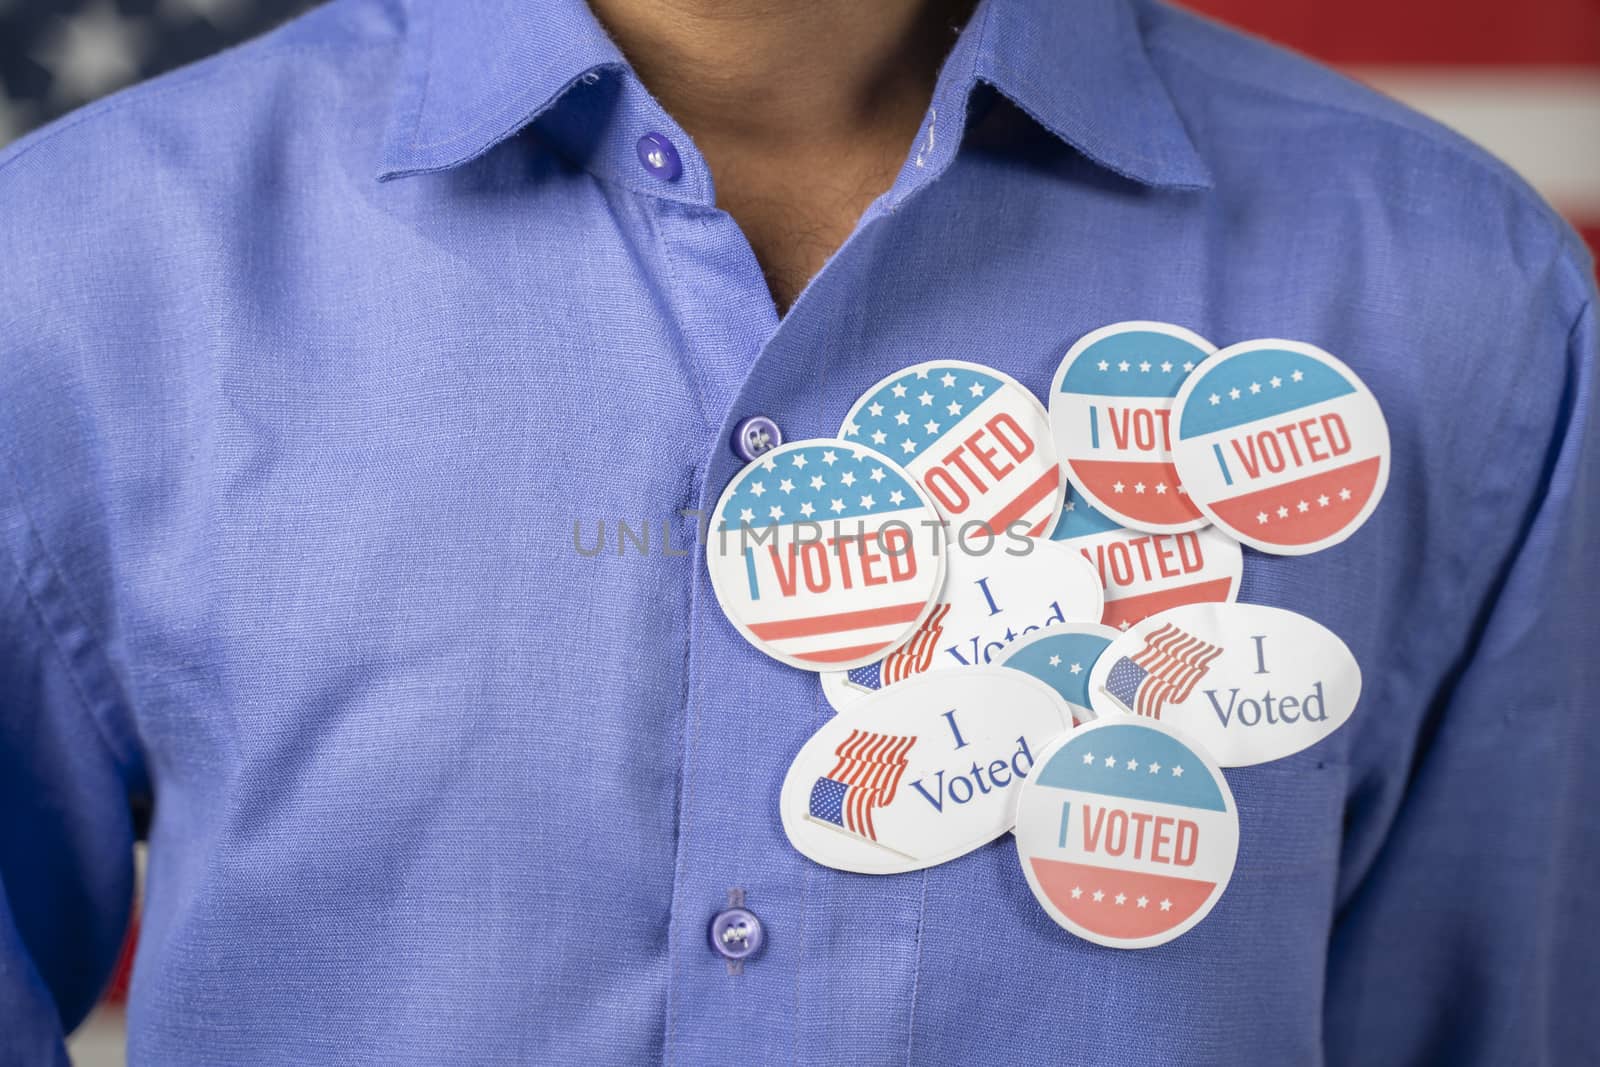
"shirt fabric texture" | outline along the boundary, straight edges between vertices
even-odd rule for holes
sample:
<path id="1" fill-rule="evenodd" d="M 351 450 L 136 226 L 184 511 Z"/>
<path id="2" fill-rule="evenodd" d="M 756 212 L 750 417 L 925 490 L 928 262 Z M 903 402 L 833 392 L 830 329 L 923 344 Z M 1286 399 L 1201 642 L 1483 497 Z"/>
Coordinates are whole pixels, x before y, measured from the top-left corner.
<path id="1" fill-rule="evenodd" d="M 674 1063 L 1549 1064 L 1600 1060 L 1587 1005 L 1600 978 L 1600 772 L 1595 298 L 1589 259 L 1571 232 L 1506 168 L 1445 130 L 1311 63 L 1149 0 L 985 0 L 955 43 L 900 174 L 781 320 L 746 239 L 716 203 L 707 164 L 577 0 L 338 0 L 260 40 L 90 106 L 0 153 L 0 1064 L 66 1063 L 61 1041 L 103 988 L 129 916 L 136 834 L 151 846 L 128 1020 L 133 1065 Z M 1292 758 L 1227 772 L 1242 822 L 1237 871 L 1213 913 L 1176 942 L 1142 952 L 1099 948 L 1056 927 L 1030 895 L 1009 836 L 926 872 L 866 878 L 816 866 L 785 842 L 776 801 L 787 764 L 830 711 L 816 680 L 750 648 L 718 610 L 694 533 L 739 464 L 728 439 L 740 418 L 770 415 L 790 440 L 834 435 L 854 399 L 885 374 L 923 359 L 968 359 L 1009 373 L 1042 397 L 1067 346 L 1093 328 L 1126 318 L 1179 322 L 1221 345 L 1263 336 L 1309 340 L 1346 360 L 1379 398 L 1393 437 L 1393 467 L 1383 504 L 1347 543 L 1298 559 L 1246 551 L 1241 599 L 1305 613 L 1347 642 L 1365 674 L 1360 706 L 1341 731 Z M 767 942 L 736 976 L 710 947 L 706 926 L 740 888 Z M 653 130 L 677 146 L 683 174 L 669 183 L 640 164 L 636 141 Z"/>

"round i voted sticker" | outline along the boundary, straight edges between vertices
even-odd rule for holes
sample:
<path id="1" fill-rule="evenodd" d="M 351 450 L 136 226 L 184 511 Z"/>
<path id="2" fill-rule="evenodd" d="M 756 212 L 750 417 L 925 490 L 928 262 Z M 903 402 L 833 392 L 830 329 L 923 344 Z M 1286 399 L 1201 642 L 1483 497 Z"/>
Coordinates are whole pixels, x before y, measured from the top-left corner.
<path id="1" fill-rule="evenodd" d="M 1013 827 L 1016 792 L 1032 771 L 1036 754 L 1072 725 L 1068 709 L 1051 688 L 1025 674 L 997 667 L 925 675 L 871 696 L 849 712 L 830 719 L 804 745 L 788 771 L 780 795 L 780 817 L 789 840 L 802 854 L 825 866 L 858 873 L 887 874 L 919 869 L 950 860 L 997 838 Z"/>
<path id="2" fill-rule="evenodd" d="M 1242 572 L 1242 553 L 1238 543 L 1212 526 L 1174 534 L 1155 534 L 1122 527 L 1084 501 L 1069 497 L 1051 539 L 1079 551 L 1095 569 L 1107 594 L 1102 622 L 1121 631 L 1156 613 L 1182 604 L 1201 602 L 1230 602 L 1236 599 Z"/>
<path id="3" fill-rule="evenodd" d="M 911 639 L 880 660 L 845 671 L 821 674 L 823 691 L 836 710 L 844 711 L 868 694 L 934 669 L 980 666 L 996 661 L 1013 642 L 1034 632 L 1069 623 L 1099 621 L 1103 610 L 1103 591 L 1093 570 L 1078 554 L 1049 540 L 1025 539 L 990 541 L 986 552 L 952 543 L 947 550 L 947 572 L 939 601 Z"/>
<path id="4" fill-rule="evenodd" d="M 1069 704 L 1075 722 L 1086 722 L 1094 717 L 1088 691 L 1092 669 L 1102 653 L 1119 635 L 1118 630 L 1096 623 L 1063 623 L 1022 638 L 1007 648 L 1003 658 L 996 659 L 1000 665 L 1027 673 L 1051 686 Z"/>
<path id="5" fill-rule="evenodd" d="M 1047 536 L 1056 521 L 1064 489 L 1044 407 L 1026 388 L 1000 372 L 971 363 L 949 360 L 920 363 L 889 376 L 868 390 L 848 413 L 840 437 L 872 446 L 903 463 L 931 497 L 956 536 L 968 541 L 973 531 L 987 529 L 996 538 L 1010 531 L 1033 536 Z"/>
<path id="6" fill-rule="evenodd" d="M 1239 833 L 1236 803 L 1220 770 L 1200 749 L 1160 724 L 1118 718 L 1091 722 L 1058 739 L 1038 756 L 1038 768 L 1019 793 L 1015 834 L 1019 859 L 1030 888 L 1051 918 L 1074 934 L 1107 947 L 1131 949 L 1158 946 L 1187 932 L 1210 912 L 1231 878 L 1237 856 Z"/>
<path id="7" fill-rule="evenodd" d="M 1282 608 L 1238 603 L 1185 605 L 1151 618 L 1125 632 L 1100 658 L 1090 676 L 1090 701 L 1098 717 L 1134 714 L 1159 719 L 1201 743 L 1223 767 L 1247 766 L 1291 755 L 1327 737 L 1350 717 L 1359 698 L 1362 672 L 1345 642 L 1313 620 Z"/>
<path id="8" fill-rule="evenodd" d="M 1207 523 L 1172 461 L 1170 416 L 1174 400 L 1188 376 L 1216 349 L 1209 341 L 1182 327 L 1160 322 L 1134 321 L 1111 324 L 1093 331 L 1074 344 L 1060 363 L 1050 395 L 1050 421 L 1064 471 L 1077 493 L 1118 524 L 1151 532 L 1173 533 L 1197 529 Z"/>
<path id="9" fill-rule="evenodd" d="M 1255 340 L 1216 352 L 1183 386 L 1173 412 L 1174 460 L 1191 498 L 1220 528 L 1244 543 L 1267 553 L 1300 555 L 1335 545 L 1350 536 L 1374 510 L 1388 482 L 1390 447 L 1388 428 L 1375 397 L 1348 366 L 1314 345 L 1282 340 Z"/>
<path id="10" fill-rule="evenodd" d="M 709 523 L 706 555 L 713 588 L 726 615 L 756 648 L 790 665 L 816 671 L 852 667 L 878 659 L 913 633 L 932 607 L 943 582 L 943 524 L 907 473 L 884 456 L 858 445 L 832 440 L 809 440 L 783 445 L 745 467 L 726 487 Z"/>

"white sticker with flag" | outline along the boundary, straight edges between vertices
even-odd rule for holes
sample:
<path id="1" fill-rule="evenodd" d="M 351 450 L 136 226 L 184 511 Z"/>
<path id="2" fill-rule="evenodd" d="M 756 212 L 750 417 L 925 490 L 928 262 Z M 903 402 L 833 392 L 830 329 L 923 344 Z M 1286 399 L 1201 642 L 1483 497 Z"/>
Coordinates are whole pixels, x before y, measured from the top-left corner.
<path id="1" fill-rule="evenodd" d="M 1330 735 L 1351 716 L 1361 693 L 1361 668 L 1345 643 L 1323 626 L 1294 612 L 1265 605 L 1235 604 L 1190 604 L 1153 616 L 1122 634 L 1101 656 L 1090 675 L 1089 696 L 1097 717 L 1137 716 L 1170 724 L 1202 745 L 1224 767 L 1246 766 L 1281 758 L 1300 751 Z"/>
<path id="2" fill-rule="evenodd" d="M 1099 622 L 1103 608 L 1103 591 L 1094 570 L 1080 555 L 1055 542 L 1030 538 L 1001 539 L 972 545 L 947 545 L 947 569 L 940 600 L 911 639 L 880 660 L 844 671 L 822 673 L 820 682 L 829 701 L 839 712 L 855 706 L 865 696 L 931 670 L 982 666 L 1001 660 L 1012 642 L 1058 625 Z"/>
<path id="3" fill-rule="evenodd" d="M 964 361 L 942 360 L 913 365 L 882 380 L 862 395 L 845 420 L 839 436 L 883 451 L 905 465 L 931 497 L 942 516 L 952 525 L 951 535 L 968 540 L 974 531 L 987 530 L 997 538 L 1014 531 L 1027 536 L 1046 537 L 1056 522 L 1064 488 L 1046 411 L 1038 399 L 1018 382 L 993 369 Z"/>
<path id="4" fill-rule="evenodd" d="M 944 526 L 909 474 L 885 457 L 859 445 L 833 440 L 809 440 L 783 445 L 744 468 L 729 484 L 715 508 L 707 535 L 708 566 L 713 587 L 726 616 L 755 647 L 789 665 L 815 671 L 854 667 L 880 658 L 912 634 L 931 609 L 941 587 L 944 569 Z"/>
<path id="5" fill-rule="evenodd" d="M 780 792 L 781 819 L 790 842 L 803 854 L 826 867 L 866 874 L 888 874 L 919 869 L 951 860 L 1006 833 L 1014 825 L 1015 791 L 1032 771 L 1035 754 L 1072 725 L 1068 708 L 1051 687 L 1021 672 L 1000 667 L 923 675 L 868 697 L 845 715 L 834 716 L 807 741 L 791 765 Z"/>

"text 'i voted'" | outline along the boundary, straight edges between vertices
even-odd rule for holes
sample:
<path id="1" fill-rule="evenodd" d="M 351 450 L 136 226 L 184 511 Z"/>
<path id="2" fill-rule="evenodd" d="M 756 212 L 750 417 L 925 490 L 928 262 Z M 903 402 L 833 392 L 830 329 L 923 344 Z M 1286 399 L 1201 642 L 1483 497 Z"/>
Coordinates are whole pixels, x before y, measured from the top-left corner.
<path id="1" fill-rule="evenodd" d="M 842 711 L 865 695 L 931 670 L 980 666 L 996 662 L 1012 642 L 1043 629 L 1074 622 L 1098 622 L 1103 608 L 1103 591 L 1091 567 L 1079 555 L 1052 541 L 1030 538 L 1005 538 L 966 543 L 954 538 L 947 546 L 947 569 L 940 600 L 912 637 L 881 660 L 845 671 L 823 673 L 820 681 L 831 705 Z"/>
<path id="2" fill-rule="evenodd" d="M 1118 718 L 1097 720 L 1076 729 L 1039 753 L 1037 771 L 1019 792 L 1015 831 L 1018 857 L 1030 888 L 1051 919 L 1082 938 L 1113 948 L 1147 948 L 1170 941 L 1193 927 L 1213 909 L 1231 878 L 1238 851 L 1239 827 L 1234 798 L 1217 765 L 1200 749 L 1161 724 Z"/>
<path id="3" fill-rule="evenodd" d="M 1275 607 L 1236 603 L 1187 605 L 1150 618 L 1122 634 L 1101 657 L 1090 677 L 1090 701 L 1099 718 L 1136 715 L 1170 724 L 1205 747 L 1222 767 L 1244 766 L 1282 758 L 1323 740 L 1349 719 L 1360 696 L 1362 672 L 1344 641 L 1309 618 Z"/>
<path id="4" fill-rule="evenodd" d="M 887 874 L 918 869 L 951 860 L 1004 834 L 1013 826 L 1015 791 L 1033 770 L 1035 754 L 1072 725 L 1068 707 L 1050 687 L 1021 672 L 999 667 L 925 674 L 869 696 L 822 725 L 796 756 L 780 790 L 780 813 L 787 836 L 800 852 L 822 865 L 858 873 Z"/>
<path id="5" fill-rule="evenodd" d="M 1057 370 L 1049 400 L 1052 431 L 1064 471 L 1077 494 L 1121 526 L 1157 533 L 1172 533 L 1198 529 L 1208 521 L 1191 499 L 1172 458 L 1171 412 L 1175 398 L 1190 374 L 1216 349 L 1211 343 L 1186 328 L 1160 322 L 1132 321 L 1110 324 L 1086 335 L 1070 348 Z"/>
<path id="6" fill-rule="evenodd" d="M 717 600 L 738 631 L 760 650 L 792 666 L 815 671 L 854 667 L 882 657 L 912 634 L 933 605 L 943 581 L 943 524 L 908 473 L 876 451 L 842 441 L 812 440 L 782 445 L 744 468 L 727 486 L 715 509 L 707 538 L 707 561 Z"/>

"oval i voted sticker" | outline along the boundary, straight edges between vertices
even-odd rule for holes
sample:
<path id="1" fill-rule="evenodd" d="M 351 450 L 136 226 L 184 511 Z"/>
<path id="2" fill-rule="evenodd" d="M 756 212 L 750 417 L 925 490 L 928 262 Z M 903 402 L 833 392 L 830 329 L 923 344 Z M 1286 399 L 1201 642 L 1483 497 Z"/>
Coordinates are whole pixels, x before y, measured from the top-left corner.
<path id="1" fill-rule="evenodd" d="M 1024 387 L 999 371 L 963 361 L 944 360 L 917 364 L 889 376 L 865 392 L 846 417 L 840 437 L 878 449 L 905 465 L 926 491 L 955 534 L 965 540 L 969 530 L 986 529 L 996 538 L 1012 530 L 1031 536 L 1047 536 L 1056 521 L 1064 488 L 1044 406 Z"/>
<path id="2" fill-rule="evenodd" d="M 1238 851 L 1239 830 L 1235 800 L 1219 769 L 1201 750 L 1160 724 L 1118 718 L 1091 722 L 1058 739 L 1038 756 L 1038 768 L 1019 793 L 1015 835 L 1019 859 L 1028 883 L 1048 915 L 1067 930 L 1102 946 L 1130 949 L 1158 946 L 1187 932 L 1211 911 L 1231 878 Z"/>
<path id="3" fill-rule="evenodd" d="M 910 639 L 881 660 L 844 671 L 822 673 L 821 685 L 834 709 L 843 711 L 867 695 L 931 670 L 989 665 L 1002 655 L 1012 642 L 1032 633 L 1065 623 L 1098 621 L 1103 611 L 1103 591 L 1091 567 L 1079 555 L 1052 541 L 1026 538 L 1007 546 L 1004 540 L 993 541 L 988 551 L 978 553 L 953 543 L 947 546 L 946 574 L 940 600 Z"/>
<path id="4" fill-rule="evenodd" d="M 1070 495 L 1051 539 L 1078 550 L 1095 569 L 1105 589 L 1105 607 L 1102 622 L 1121 631 L 1154 614 L 1187 603 L 1233 601 L 1237 596 L 1243 565 L 1240 544 L 1212 526 L 1179 533 L 1157 534 L 1122 527 L 1086 502 Z"/>
<path id="5" fill-rule="evenodd" d="M 1217 352 L 1185 384 L 1173 411 L 1175 464 L 1193 502 L 1221 528 L 1244 543 L 1267 553 L 1299 555 L 1330 547 L 1349 537 L 1369 516 L 1383 494 L 1389 475 L 1390 441 L 1386 422 L 1374 396 L 1348 366 L 1312 344 L 1272 339 L 1245 342 Z"/>
<path id="6" fill-rule="evenodd" d="M 707 535 L 707 560 L 713 588 L 726 616 L 755 647 L 789 665 L 816 671 L 851 667 L 878 659 L 913 633 L 932 607 L 943 582 L 943 524 L 908 473 L 883 456 L 858 445 L 832 440 L 809 440 L 782 445 L 746 466 L 727 486 L 714 511 Z"/>
<path id="7" fill-rule="evenodd" d="M 1091 673 L 1089 698 L 1098 718 L 1135 714 L 1170 724 L 1205 747 L 1222 767 L 1239 767 L 1270 761 L 1298 752 L 1330 735 L 1350 717 L 1360 696 L 1362 672 L 1345 643 L 1317 622 L 1289 610 L 1257 604 L 1190 604 L 1153 617 L 1123 633 L 1102 656 Z"/>
<path id="8" fill-rule="evenodd" d="M 997 667 L 924 675 L 878 693 L 824 724 L 804 745 L 788 770 L 780 795 L 780 813 L 785 832 L 798 851 L 824 866 L 860 873 L 885 874 L 914 870 L 951 860 L 1006 833 L 1013 826 L 1016 790 L 1033 770 L 1035 754 L 1072 725 L 1068 709 L 1051 688 L 1022 673 Z"/>
<path id="9" fill-rule="evenodd" d="M 1050 424 L 1064 471 L 1077 493 L 1120 525 L 1153 532 L 1181 532 L 1199 528 L 1209 521 L 1191 500 L 1171 456 L 1170 416 L 1174 401 L 1186 379 L 1216 348 L 1208 341 L 1185 328 L 1161 322 L 1129 321 L 1106 326 L 1091 332 L 1074 344 L 1059 365 L 1050 395 Z"/>
<path id="10" fill-rule="evenodd" d="M 1094 717 L 1088 690 L 1091 673 L 1102 652 L 1119 636 L 1119 631 L 1100 624 L 1066 622 L 1021 638 L 1007 648 L 1003 658 L 996 660 L 1000 665 L 1027 673 L 1051 686 L 1068 704 L 1075 722 L 1086 722 Z"/>

